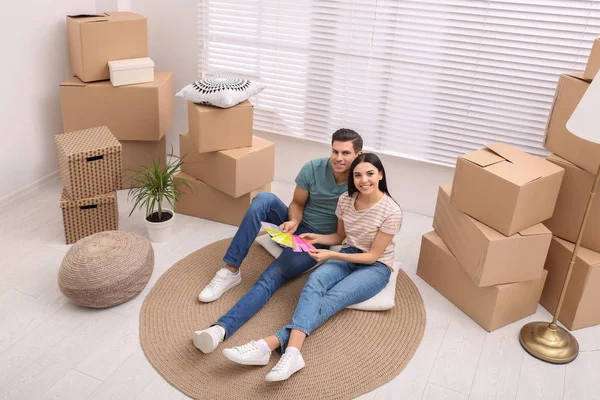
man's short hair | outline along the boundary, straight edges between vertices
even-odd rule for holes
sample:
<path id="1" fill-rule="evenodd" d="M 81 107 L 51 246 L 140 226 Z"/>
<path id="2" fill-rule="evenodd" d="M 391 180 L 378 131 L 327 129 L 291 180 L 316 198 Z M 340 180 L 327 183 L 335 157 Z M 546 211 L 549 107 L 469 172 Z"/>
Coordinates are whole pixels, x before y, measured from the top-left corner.
<path id="1" fill-rule="evenodd" d="M 363 147 L 363 140 L 361 136 L 355 131 L 351 129 L 345 128 L 341 128 L 334 132 L 332 136 L 332 146 L 334 141 L 347 142 L 352 140 L 354 151 L 357 152 L 362 151 Z"/>

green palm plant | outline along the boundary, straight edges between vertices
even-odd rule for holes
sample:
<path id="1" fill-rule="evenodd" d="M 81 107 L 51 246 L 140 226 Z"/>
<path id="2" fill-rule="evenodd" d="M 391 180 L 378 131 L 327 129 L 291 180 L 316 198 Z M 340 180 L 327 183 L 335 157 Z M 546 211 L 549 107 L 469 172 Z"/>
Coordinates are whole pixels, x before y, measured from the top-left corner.
<path id="1" fill-rule="evenodd" d="M 152 158 L 152 165 L 148 167 L 143 167 L 135 171 L 131 178 L 132 182 L 132 186 L 128 193 L 128 200 L 133 200 L 133 206 L 129 216 L 138 208 L 145 211 L 146 218 L 151 222 L 162 222 L 163 202 L 165 199 L 175 211 L 175 203 L 179 201 L 182 195 L 182 189 L 186 187 L 191 191 L 194 188 L 185 179 L 176 177 L 176 176 L 184 162 L 183 157 L 179 158 L 173 157 L 172 153 L 167 157 L 168 161 L 162 167 L 160 156 L 156 159 Z"/>

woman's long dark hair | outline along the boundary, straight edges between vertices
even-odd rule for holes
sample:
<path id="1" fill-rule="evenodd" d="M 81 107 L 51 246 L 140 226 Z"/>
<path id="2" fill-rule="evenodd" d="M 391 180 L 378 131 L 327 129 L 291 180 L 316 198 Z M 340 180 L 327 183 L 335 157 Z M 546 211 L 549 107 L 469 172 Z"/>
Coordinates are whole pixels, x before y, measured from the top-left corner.
<path id="1" fill-rule="evenodd" d="M 391 197 L 387 187 L 386 174 L 383 165 L 381 161 L 377 155 L 373 153 L 362 153 L 355 158 L 350 167 L 349 175 L 348 180 L 348 194 L 352 196 L 359 191 L 358 190 L 354 183 L 354 171 L 356 167 L 359 163 L 366 162 L 371 164 L 376 167 L 377 170 L 382 173 L 382 178 L 379 182 L 378 186 L 379 190 Z"/>

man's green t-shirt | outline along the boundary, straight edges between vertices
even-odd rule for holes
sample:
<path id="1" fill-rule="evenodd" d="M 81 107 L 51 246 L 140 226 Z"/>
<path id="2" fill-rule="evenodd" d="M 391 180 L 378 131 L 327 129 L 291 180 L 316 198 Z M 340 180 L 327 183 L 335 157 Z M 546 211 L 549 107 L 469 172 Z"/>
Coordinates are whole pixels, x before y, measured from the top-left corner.
<path id="1" fill-rule="evenodd" d="M 296 183 L 301 189 L 309 191 L 309 198 L 304 208 L 303 221 L 314 233 L 327 234 L 333 233 L 337 231 L 337 218 L 335 211 L 340 195 L 348 190 L 347 182 L 340 184 L 336 183 L 332 167 L 329 158 L 318 158 L 308 162 L 303 166 L 295 180 Z"/>

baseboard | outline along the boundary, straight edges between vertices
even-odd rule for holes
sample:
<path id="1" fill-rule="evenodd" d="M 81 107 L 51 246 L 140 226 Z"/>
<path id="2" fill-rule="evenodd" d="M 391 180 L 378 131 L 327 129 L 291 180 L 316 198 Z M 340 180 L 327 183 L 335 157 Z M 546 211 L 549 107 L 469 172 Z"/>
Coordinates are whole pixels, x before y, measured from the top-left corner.
<path id="1" fill-rule="evenodd" d="M 50 183 L 59 178 L 59 170 L 57 170 L 52 173 L 36 181 L 1 198 L 0 199 L 0 208 L 11 203 L 36 190 Z"/>

